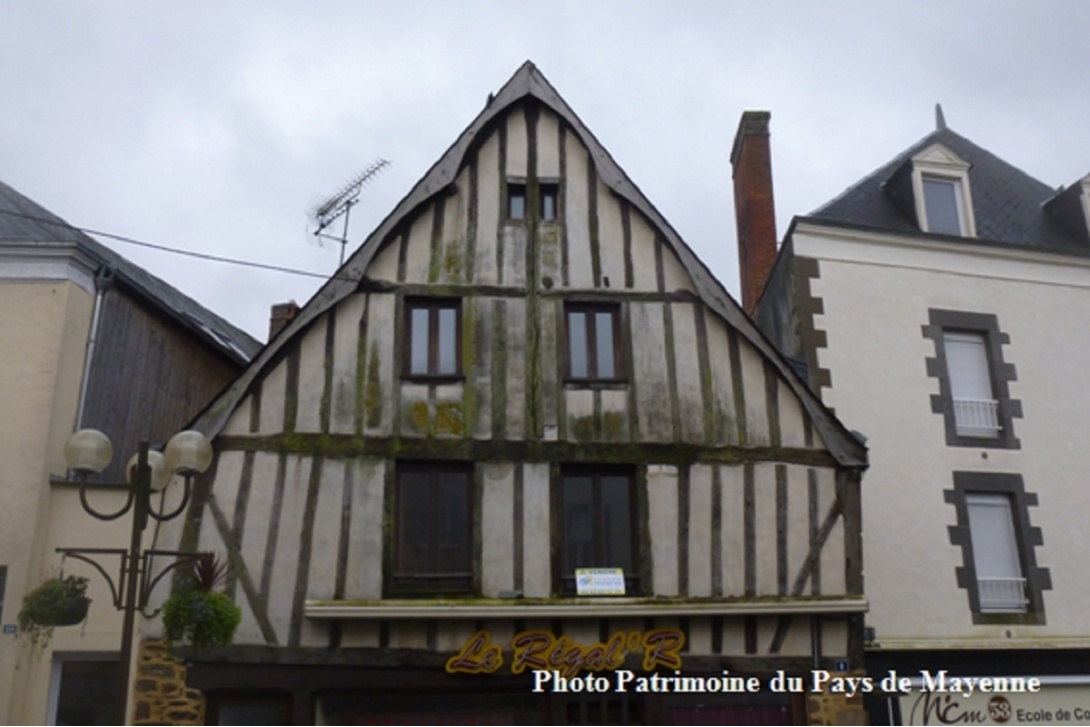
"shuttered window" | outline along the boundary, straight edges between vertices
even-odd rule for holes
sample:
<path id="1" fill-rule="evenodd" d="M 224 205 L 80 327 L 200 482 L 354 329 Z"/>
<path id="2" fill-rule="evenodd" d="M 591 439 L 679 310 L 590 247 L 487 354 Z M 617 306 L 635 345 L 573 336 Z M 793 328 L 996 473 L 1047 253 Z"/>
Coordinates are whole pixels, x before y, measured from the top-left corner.
<path id="1" fill-rule="evenodd" d="M 957 434 L 961 436 L 980 437 L 997 437 L 1001 428 L 998 415 L 998 403 L 994 394 L 987 354 L 986 339 L 984 333 L 946 331 L 943 336 L 946 361 L 949 376 Z"/>
<path id="2" fill-rule="evenodd" d="M 394 589 L 406 593 L 464 592 L 472 589 L 472 469 L 464 463 L 407 463 L 399 465 L 396 496 Z"/>
<path id="3" fill-rule="evenodd" d="M 981 611 L 1020 612 L 1026 609 L 1025 581 L 1020 560 L 1018 543 L 1012 517 L 1010 498 L 1003 494 L 979 493 L 967 493 L 966 498 L 980 606 Z"/>

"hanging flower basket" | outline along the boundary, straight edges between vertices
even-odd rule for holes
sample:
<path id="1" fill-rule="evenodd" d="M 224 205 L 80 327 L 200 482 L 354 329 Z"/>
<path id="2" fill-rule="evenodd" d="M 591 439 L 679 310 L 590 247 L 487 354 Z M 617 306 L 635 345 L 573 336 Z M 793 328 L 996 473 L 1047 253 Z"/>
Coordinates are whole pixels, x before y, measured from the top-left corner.
<path id="1" fill-rule="evenodd" d="M 70 575 L 63 578 L 57 577 L 47 580 L 25 596 L 18 617 L 19 631 L 33 644 L 44 646 L 51 637 L 53 628 L 59 626 L 69 626 L 81 623 L 86 619 L 91 601 L 86 595 L 88 579 L 81 576 Z"/>

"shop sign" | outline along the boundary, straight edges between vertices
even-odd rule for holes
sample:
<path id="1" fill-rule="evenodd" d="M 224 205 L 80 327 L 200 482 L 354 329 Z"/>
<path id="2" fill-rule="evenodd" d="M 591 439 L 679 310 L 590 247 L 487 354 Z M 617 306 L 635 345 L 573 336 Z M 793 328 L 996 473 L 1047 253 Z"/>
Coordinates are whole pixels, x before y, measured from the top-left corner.
<path id="1" fill-rule="evenodd" d="M 1090 725 L 1090 685 L 1042 685 L 1039 691 L 1014 692 L 1005 690 L 1001 693 L 979 690 L 969 694 L 920 690 L 900 697 L 902 717 L 905 725 L 940 725 L 963 724 L 992 725 L 1029 725 L 1033 724 Z"/>
<path id="2" fill-rule="evenodd" d="M 646 631 L 617 631 L 607 641 L 588 644 L 579 643 L 566 636 L 555 636 L 548 631 L 532 630 L 520 632 L 511 639 L 509 650 L 511 654 L 510 671 L 516 675 L 528 670 L 555 670 L 568 679 L 584 671 L 592 672 L 611 671 L 620 668 L 630 654 L 642 655 L 642 665 L 645 672 L 660 668 L 680 670 L 682 665 L 680 652 L 685 642 L 685 635 L 680 629 L 663 628 Z M 489 631 L 481 630 L 468 640 L 459 652 L 446 662 L 446 672 L 453 673 L 484 674 L 498 672 L 506 663 L 504 650 L 493 642 Z"/>

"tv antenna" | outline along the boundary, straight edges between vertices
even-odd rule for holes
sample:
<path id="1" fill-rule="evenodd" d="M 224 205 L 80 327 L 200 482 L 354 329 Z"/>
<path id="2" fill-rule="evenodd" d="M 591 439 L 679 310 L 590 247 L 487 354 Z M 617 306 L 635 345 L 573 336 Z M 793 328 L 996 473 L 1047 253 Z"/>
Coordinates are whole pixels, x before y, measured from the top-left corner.
<path id="1" fill-rule="evenodd" d="M 368 183 L 384 169 L 390 165 L 389 161 L 379 158 L 344 185 L 333 195 L 313 208 L 309 214 L 315 225 L 313 235 L 320 240 L 327 239 L 339 242 L 341 246 L 340 265 L 344 264 L 346 246 L 348 239 L 348 230 L 350 211 L 353 206 L 358 203 L 362 187 Z M 342 235 L 339 237 L 323 232 L 342 215 L 344 219 Z"/>

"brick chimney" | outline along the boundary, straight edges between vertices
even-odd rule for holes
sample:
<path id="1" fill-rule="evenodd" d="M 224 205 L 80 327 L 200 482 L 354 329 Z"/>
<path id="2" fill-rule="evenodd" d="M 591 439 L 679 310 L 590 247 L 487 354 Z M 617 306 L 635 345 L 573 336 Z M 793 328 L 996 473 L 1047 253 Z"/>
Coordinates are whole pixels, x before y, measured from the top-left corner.
<path id="1" fill-rule="evenodd" d="M 294 319 L 300 310 L 299 305 L 293 300 L 286 303 L 274 304 L 271 308 L 268 340 L 272 340 L 276 335 Z"/>
<path id="2" fill-rule="evenodd" d="M 770 111 L 745 111 L 741 118 L 731 153 L 742 300 L 742 305 L 746 313 L 752 315 L 777 257 L 777 242 L 770 153 L 769 130 Z"/>

